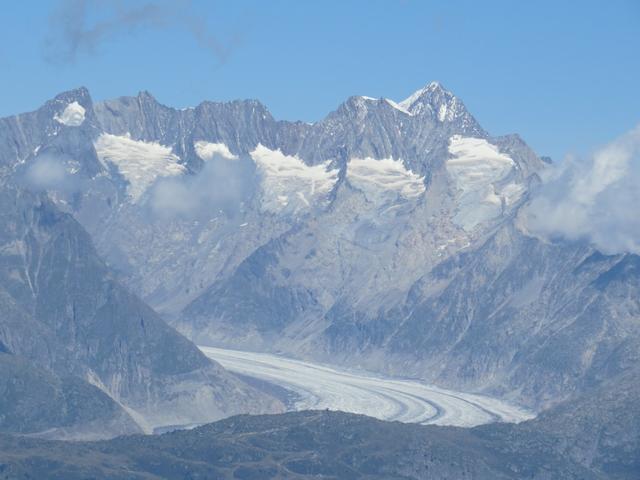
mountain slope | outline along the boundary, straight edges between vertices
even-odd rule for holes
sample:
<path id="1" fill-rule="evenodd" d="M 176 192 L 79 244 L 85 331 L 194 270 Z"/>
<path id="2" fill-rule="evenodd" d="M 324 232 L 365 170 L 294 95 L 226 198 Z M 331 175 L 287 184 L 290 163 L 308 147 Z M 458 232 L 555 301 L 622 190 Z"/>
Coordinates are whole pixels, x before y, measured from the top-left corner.
<path id="1" fill-rule="evenodd" d="M 92 439 L 110 437 L 125 434 L 142 433 L 141 429 L 126 410 L 100 389 L 75 376 L 60 376 L 20 356 L 0 352 L 0 390 L 2 394 L 0 398 L 0 430 L 4 432 L 32 435 L 45 438 L 72 439 Z"/>
<path id="2" fill-rule="evenodd" d="M 133 425 L 112 433 L 103 425 L 95 425 L 93 434 L 110 435 L 169 425 L 201 422 L 244 411 L 271 411 L 278 408 L 276 401 L 252 389 L 206 358 L 195 346 L 164 323 L 154 311 L 117 283 L 97 255 L 87 234 L 72 217 L 60 212 L 44 195 L 34 195 L 3 180 L 0 190 L 0 215 L 6 228 L 1 235 L 0 290 L 3 306 L 3 315 L 0 321 L 0 341 L 8 354 L 2 356 L 10 373 L 3 378 L 13 401 L 29 402 L 37 391 L 54 390 L 67 411 L 66 415 L 78 415 L 77 423 L 86 422 L 82 412 L 89 408 L 88 401 L 99 402 Z M 57 423 L 51 417 L 43 423 L 25 418 L 25 426 L 15 425 L 9 429 L 33 431 L 49 422 L 64 428 L 69 422 L 65 416 Z M 80 395 L 92 400 L 73 400 Z M 14 382 L 24 382 L 24 388 Z M 96 417 L 102 413 L 96 408 Z"/>

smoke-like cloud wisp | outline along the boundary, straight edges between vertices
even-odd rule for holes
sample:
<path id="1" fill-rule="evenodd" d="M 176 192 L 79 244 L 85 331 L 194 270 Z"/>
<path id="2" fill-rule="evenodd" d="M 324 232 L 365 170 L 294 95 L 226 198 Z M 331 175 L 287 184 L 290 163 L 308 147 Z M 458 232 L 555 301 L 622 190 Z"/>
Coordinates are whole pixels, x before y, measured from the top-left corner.
<path id="1" fill-rule="evenodd" d="M 587 239 L 605 254 L 628 253 L 640 254 L 640 125 L 598 151 L 585 161 L 569 159 L 561 166 L 552 171 L 549 178 L 524 212 L 527 228 L 532 232 L 551 238 L 561 237 L 572 240 Z"/>
<path id="2" fill-rule="evenodd" d="M 31 161 L 25 168 L 20 177 L 23 183 L 29 188 L 37 191 L 54 190 L 64 192 L 75 192 L 81 188 L 80 180 L 71 175 L 66 164 L 69 159 L 50 154 L 42 154 Z"/>
<path id="3" fill-rule="evenodd" d="M 94 54 L 101 45 L 121 35 L 132 34 L 145 28 L 163 29 L 173 27 L 183 28 L 193 37 L 199 46 L 211 52 L 219 64 L 226 62 L 235 46 L 237 39 L 231 42 L 224 42 L 211 32 L 206 23 L 201 17 L 193 13 L 191 0 L 176 0 L 154 1 L 143 3 L 118 0 L 64 0 L 57 9 L 52 12 L 49 21 L 48 31 L 45 37 L 44 58 L 53 64 L 65 64 L 74 63 L 82 54 Z"/>

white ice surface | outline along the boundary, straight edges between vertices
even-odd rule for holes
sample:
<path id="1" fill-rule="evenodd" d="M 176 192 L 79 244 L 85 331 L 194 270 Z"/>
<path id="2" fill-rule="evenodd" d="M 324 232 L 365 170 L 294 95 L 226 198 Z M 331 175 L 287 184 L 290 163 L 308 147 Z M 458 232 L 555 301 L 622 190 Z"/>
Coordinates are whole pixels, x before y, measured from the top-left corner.
<path id="1" fill-rule="evenodd" d="M 232 154 L 227 146 L 223 143 L 212 143 L 204 141 L 198 141 L 194 143 L 194 148 L 197 154 L 202 160 L 207 161 L 213 159 L 217 155 L 223 158 L 230 160 L 235 160 L 239 157 L 233 154 Z"/>
<path id="2" fill-rule="evenodd" d="M 230 371 L 262 380 L 280 386 L 296 394 L 298 399 L 291 410 L 328 409 L 363 414 L 385 420 L 427 424 L 450 425 L 469 427 L 494 421 L 517 422 L 532 418 L 532 414 L 525 410 L 489 397 L 452 391 L 428 385 L 418 381 L 385 377 L 359 372 L 354 372 L 273 355 L 200 346 L 201 350 L 209 357 L 217 361 Z"/>
<path id="3" fill-rule="evenodd" d="M 85 119 L 85 115 L 86 111 L 76 100 L 66 106 L 64 110 L 61 115 L 55 114 L 54 119 L 58 122 L 67 126 L 79 126 L 83 123 Z"/>
<path id="4" fill-rule="evenodd" d="M 455 135 L 450 138 L 448 149 L 452 157 L 446 163 L 447 170 L 457 189 L 457 213 L 453 220 L 465 229 L 470 230 L 479 224 L 497 217 L 503 212 L 503 204 L 511 204 L 522 194 L 523 188 L 516 184 L 511 184 L 503 189 L 497 184 L 506 178 L 511 172 L 515 164 L 513 160 L 508 156 L 499 152 L 497 147 L 491 144 L 487 140 L 480 138 L 463 137 L 459 135 Z"/>
<path id="5" fill-rule="evenodd" d="M 338 178 L 338 169 L 329 169 L 328 163 L 310 166 L 305 164 L 300 158 L 283 154 L 280 150 L 271 150 L 260 144 L 250 154 L 256 164 L 261 176 L 262 204 L 263 210 L 275 213 L 295 213 L 306 210 L 313 206 L 326 204 L 328 197 Z"/>
<path id="6" fill-rule="evenodd" d="M 377 160 L 370 157 L 361 159 L 357 158 L 350 159 L 347 166 L 347 180 L 354 187 L 364 192 L 368 199 L 374 201 L 383 197 L 393 196 L 408 199 L 414 199 L 425 193 L 424 179 L 405 167 L 402 161 L 389 158 Z"/>
<path id="7" fill-rule="evenodd" d="M 99 136 L 94 145 L 100 161 L 106 166 L 108 162 L 114 164 L 129 183 L 127 191 L 135 203 L 142 195 L 158 178 L 184 174 L 186 170 L 179 162 L 180 158 L 171 152 L 171 148 L 158 143 L 133 140 L 128 136 L 118 136 L 104 133 Z"/>

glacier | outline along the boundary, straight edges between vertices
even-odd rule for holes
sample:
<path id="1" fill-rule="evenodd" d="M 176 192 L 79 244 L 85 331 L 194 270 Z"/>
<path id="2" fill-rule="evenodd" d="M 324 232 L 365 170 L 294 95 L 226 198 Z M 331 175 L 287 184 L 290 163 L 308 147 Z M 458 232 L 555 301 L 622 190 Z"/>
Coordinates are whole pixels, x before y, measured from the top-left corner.
<path id="1" fill-rule="evenodd" d="M 137 202 L 146 191 L 158 178 L 179 175 L 185 173 L 185 167 L 181 165 L 179 157 L 172 152 L 171 148 L 156 142 L 146 142 L 133 139 L 129 136 L 120 136 L 103 133 L 97 139 L 94 144 L 98 157 L 103 164 L 113 163 L 129 184 L 127 190 L 133 202 Z"/>
<path id="2" fill-rule="evenodd" d="M 384 420 L 414 423 L 470 427 L 497 421 L 515 423 L 533 418 L 533 414 L 529 411 L 486 396 L 468 394 L 439 388 L 416 380 L 388 377 L 361 371 L 342 369 L 334 366 L 322 365 L 287 358 L 282 356 L 201 346 L 202 351 L 230 371 L 278 385 L 294 393 L 293 411 L 327 409 L 367 415 Z"/>
<path id="3" fill-rule="evenodd" d="M 265 211 L 273 213 L 298 213 L 327 203 L 329 194 L 336 183 L 338 171 L 330 168 L 328 162 L 319 165 L 309 166 L 296 156 L 285 155 L 279 150 L 271 150 L 259 143 L 254 150 L 250 152 L 250 156 L 254 160 L 261 175 L 262 207 Z"/>

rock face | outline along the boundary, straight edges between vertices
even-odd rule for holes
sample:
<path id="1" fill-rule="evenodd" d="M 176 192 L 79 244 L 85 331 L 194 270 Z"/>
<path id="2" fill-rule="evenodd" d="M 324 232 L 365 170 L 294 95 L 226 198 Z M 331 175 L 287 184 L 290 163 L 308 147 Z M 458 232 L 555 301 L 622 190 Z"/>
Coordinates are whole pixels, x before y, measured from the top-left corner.
<path id="1" fill-rule="evenodd" d="M 209 360 L 191 343 L 163 322 L 153 310 L 119 284 L 108 271 L 94 250 L 90 237 L 70 215 L 60 212 L 45 195 L 31 193 L 3 180 L 0 184 L 0 223 L 4 226 L 0 238 L 0 299 L 3 314 L 0 320 L 1 369 L 0 386 L 3 404 L 0 426 L 4 430 L 68 438 L 94 438 L 150 430 L 159 426 L 202 422 L 245 411 L 273 411 L 278 409 L 278 402 L 252 389 Z"/>
<path id="2" fill-rule="evenodd" d="M 537 408 L 568 398 L 624 370 L 636 357 L 639 336 L 637 256 L 602 256 L 588 245 L 546 242 L 526 232 L 520 214 L 546 165 L 516 135 L 494 138 L 484 131 L 459 98 L 433 82 L 401 102 L 353 96 L 322 120 L 314 124 L 276 121 L 258 101 L 206 102 L 192 109 L 178 110 L 158 104 L 149 93 L 93 104 L 86 89 L 63 93 L 36 112 L 0 121 L 0 152 L 4 173 L 46 190 L 58 208 L 73 215 L 90 234 L 98 250 L 125 285 L 167 317 L 172 325 L 198 343 L 271 351 L 414 376 L 451 387 L 498 394 Z"/>
<path id="3" fill-rule="evenodd" d="M 44 438 L 73 439 L 91 439 L 111 437 L 123 434 L 142 433 L 142 429 L 122 407 L 103 391 L 78 377 L 59 375 L 20 356 L 6 353 L 0 353 L 0 387 L 2 395 L 0 399 L 0 429 L 4 432 L 27 434 Z"/>
<path id="4" fill-rule="evenodd" d="M 377 421 L 368 417 L 344 413 L 311 411 L 265 416 L 238 416 L 189 431 L 174 432 L 158 436 L 130 436 L 103 442 L 69 444 L 0 435 L 0 473 L 6 478 L 63 478 L 68 480 L 84 478 L 107 479 L 257 478 L 424 479 L 557 479 L 635 479 L 640 468 L 640 409 L 638 401 L 638 369 L 613 380 L 578 400 L 552 409 L 534 420 L 518 424 L 493 424 L 471 429 L 425 426 Z"/>

